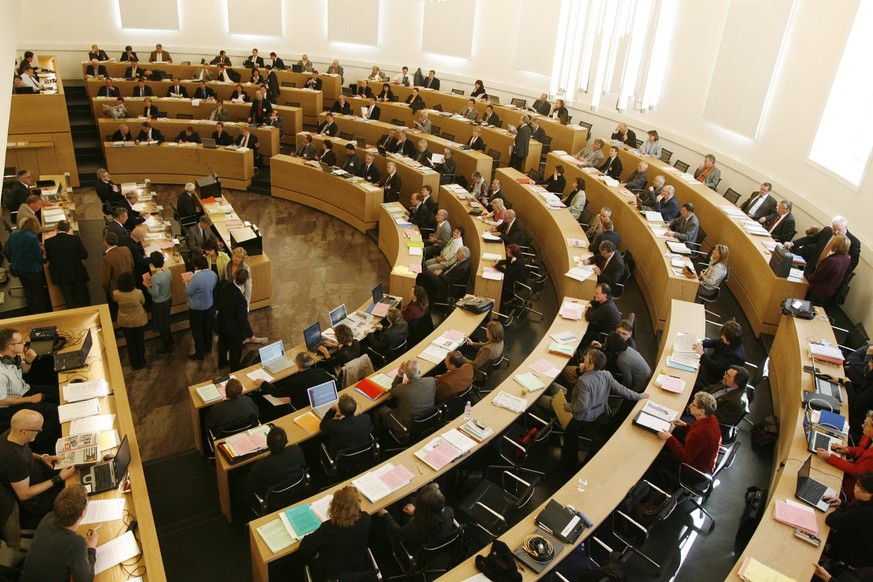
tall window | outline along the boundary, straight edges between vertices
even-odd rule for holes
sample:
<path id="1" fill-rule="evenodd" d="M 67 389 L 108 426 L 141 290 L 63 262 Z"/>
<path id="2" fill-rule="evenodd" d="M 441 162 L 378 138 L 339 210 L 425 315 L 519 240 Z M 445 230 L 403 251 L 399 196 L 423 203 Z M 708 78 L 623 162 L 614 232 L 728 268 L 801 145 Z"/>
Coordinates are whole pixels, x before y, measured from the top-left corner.
<path id="1" fill-rule="evenodd" d="M 677 14 L 678 0 L 562 0 L 561 21 L 556 39 L 557 45 L 553 67 L 551 92 L 567 101 L 587 104 L 594 110 L 607 95 L 619 110 L 630 108 L 650 109 L 655 107 L 659 101 Z"/>
<path id="2" fill-rule="evenodd" d="M 873 101 L 873 83 L 867 73 L 869 69 L 869 43 L 866 37 L 873 25 L 873 3 L 861 1 L 820 121 L 814 139 L 809 158 L 858 187 L 861 183 L 873 149 L 873 113 L 870 106 Z"/>

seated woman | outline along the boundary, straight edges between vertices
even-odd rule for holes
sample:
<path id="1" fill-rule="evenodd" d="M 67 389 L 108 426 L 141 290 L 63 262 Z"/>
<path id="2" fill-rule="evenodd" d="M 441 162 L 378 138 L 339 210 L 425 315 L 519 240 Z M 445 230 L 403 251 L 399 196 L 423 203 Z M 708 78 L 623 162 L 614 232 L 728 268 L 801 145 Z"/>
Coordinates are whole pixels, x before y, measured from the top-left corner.
<path id="1" fill-rule="evenodd" d="M 414 503 L 408 503 L 402 507 L 402 512 L 412 518 L 404 525 L 400 525 L 386 509 L 381 509 L 376 513 L 382 519 L 388 532 L 389 540 L 402 542 L 409 553 L 414 555 L 424 545 L 438 541 L 446 537 L 455 529 L 453 509 L 445 505 L 445 498 L 436 483 L 430 483 L 420 490 Z"/>
<path id="2" fill-rule="evenodd" d="M 457 259 L 457 252 L 463 246 L 463 236 L 465 232 L 463 227 L 458 226 L 453 229 L 452 237 L 436 257 L 425 261 L 425 267 L 432 271 L 442 271 L 454 264 Z"/>
<path id="3" fill-rule="evenodd" d="M 288 438 L 284 429 L 277 426 L 270 429 L 267 435 L 267 444 L 270 454 L 266 457 L 257 461 L 253 466 L 246 478 L 246 490 L 263 498 L 269 488 L 277 485 L 296 480 L 303 476 L 306 469 L 306 462 L 302 448 L 298 445 L 287 446 Z"/>
<path id="4" fill-rule="evenodd" d="M 640 147 L 640 151 L 643 155 L 659 158 L 662 152 L 662 146 L 660 142 L 659 133 L 655 130 L 650 130 L 647 132 L 648 138 Z"/>
<path id="5" fill-rule="evenodd" d="M 483 83 L 481 80 L 476 80 L 472 91 L 470 95 L 471 97 L 480 101 L 484 101 L 488 99 L 488 96 Z"/>
<path id="6" fill-rule="evenodd" d="M 839 496 L 824 498 L 828 503 L 837 509 L 826 516 L 825 523 L 831 528 L 824 551 L 823 558 L 830 574 L 838 575 L 842 572 L 849 572 L 862 568 L 873 568 L 873 554 L 870 550 L 873 546 L 873 530 L 870 526 L 873 521 L 873 473 L 867 472 L 859 475 L 853 486 L 853 495 L 848 502 L 843 503 Z M 863 576 L 858 576 L 857 580 L 868 580 Z"/>
<path id="7" fill-rule="evenodd" d="M 555 104 L 549 116 L 555 119 L 557 119 L 563 124 L 567 124 L 569 119 L 569 114 L 564 102 L 562 99 L 556 99 Z"/>
<path id="8" fill-rule="evenodd" d="M 319 352 L 324 358 L 319 364 L 319 367 L 329 370 L 334 370 L 338 371 L 344 365 L 350 361 L 357 358 L 361 355 L 361 347 L 359 341 L 355 339 L 352 330 L 347 325 L 341 324 L 334 329 L 337 340 L 336 342 L 325 340 L 323 345 L 318 348 Z M 329 348 L 338 348 L 332 356 L 330 353 Z"/>
<path id="9" fill-rule="evenodd" d="M 873 472 L 873 428 L 873 411 L 868 411 L 862 426 L 862 437 L 857 447 L 850 447 L 846 445 L 838 445 L 834 444 L 831 448 L 833 452 L 829 452 L 823 449 L 819 449 L 815 452 L 819 458 L 826 460 L 829 464 L 838 468 L 844 472 L 843 487 L 843 492 L 848 500 L 854 500 L 855 482 L 860 474 Z M 846 455 L 845 460 L 839 455 Z"/>
<path id="10" fill-rule="evenodd" d="M 743 334 L 741 326 L 733 319 L 720 326 L 719 339 L 704 339 L 693 346 L 694 350 L 701 356 L 699 373 L 695 385 L 695 391 L 717 383 L 722 379 L 727 369 L 732 365 L 743 365 L 745 361 L 745 353 L 743 345 Z"/>
<path id="11" fill-rule="evenodd" d="M 478 350 L 472 362 L 473 366 L 476 371 L 487 373 L 493 363 L 497 361 L 503 356 L 504 350 L 504 327 L 499 322 L 491 321 L 487 325 L 485 329 L 486 335 L 486 342 L 475 342 L 468 338 L 465 345 Z"/>
<path id="12" fill-rule="evenodd" d="M 717 418 L 714 414 L 717 406 L 715 399 L 712 395 L 706 392 L 698 392 L 694 396 L 692 401 L 689 405 L 689 411 L 696 421 L 690 424 L 678 419 L 671 422 L 674 427 L 687 428 L 683 443 L 669 432 L 661 431 L 657 433 L 659 438 L 666 441 L 667 449 L 682 463 L 686 464 L 703 473 L 711 474 L 714 470 L 721 440 L 721 430 Z M 700 482 L 704 479 L 692 471 L 686 470 L 683 476 L 691 482 Z"/>
<path id="13" fill-rule="evenodd" d="M 505 305 L 514 298 L 515 286 L 516 281 L 523 283 L 527 280 L 527 267 L 522 257 L 521 247 L 514 243 L 506 246 L 506 258 L 495 262 L 493 266 L 504 274 L 501 304 Z"/>
<path id="14" fill-rule="evenodd" d="M 561 197 L 566 186 L 566 180 L 564 176 L 565 171 L 563 166 L 559 164 L 554 169 L 553 174 L 543 181 L 542 185 L 550 192 L 557 194 Z"/>
<path id="15" fill-rule="evenodd" d="M 479 219 L 487 224 L 494 226 L 498 226 L 505 220 L 506 212 L 507 210 L 503 199 L 499 198 L 494 198 L 491 203 L 492 211 L 486 214 L 481 215 Z"/>
<path id="16" fill-rule="evenodd" d="M 807 298 L 817 305 L 822 306 L 831 301 L 840 288 L 850 268 L 851 259 L 849 255 L 850 241 L 847 236 L 836 235 L 830 243 L 831 253 L 819 264 L 808 279 L 809 287 Z"/>
<path id="17" fill-rule="evenodd" d="M 376 100 L 383 102 L 393 102 L 398 100 L 393 93 L 390 85 L 386 83 L 382 87 L 382 89 Z"/>
<path id="18" fill-rule="evenodd" d="M 574 187 L 570 190 L 562 201 L 568 208 L 571 214 L 575 219 L 579 220 L 585 208 L 587 200 L 585 190 L 585 183 L 583 177 L 576 177 L 575 180 Z"/>
<path id="19" fill-rule="evenodd" d="M 340 574 L 366 572 L 370 567 L 367 554 L 368 538 L 372 520 L 368 513 L 361 511 L 359 492 L 354 486 L 349 485 L 335 492 L 328 510 L 329 520 L 321 524 L 318 529 L 303 538 L 299 550 L 302 556 L 310 565 L 315 580 L 346 579 Z"/>
<path id="20" fill-rule="evenodd" d="M 715 298 L 718 293 L 718 290 L 728 273 L 727 267 L 729 252 L 727 245 L 717 244 L 711 253 L 709 266 L 705 270 L 699 274 L 700 287 L 698 293 L 701 297 L 708 298 Z"/>
<path id="21" fill-rule="evenodd" d="M 390 349 L 398 346 L 406 339 L 409 334 L 409 325 L 403 317 L 401 310 L 393 307 L 388 310 L 386 318 L 388 324 L 386 328 L 379 324 L 377 325 L 375 331 L 369 334 L 365 340 L 369 347 L 383 356 L 387 354 Z"/>
<path id="22" fill-rule="evenodd" d="M 423 286 L 417 285 L 412 288 L 410 302 L 402 308 L 402 313 L 404 320 L 410 323 L 425 315 L 428 311 L 429 307 L 429 299 Z"/>
<path id="23" fill-rule="evenodd" d="M 230 100 L 237 102 L 245 102 L 249 101 L 249 97 L 247 93 L 244 89 L 242 84 L 237 84 L 234 90 L 231 95 Z"/>

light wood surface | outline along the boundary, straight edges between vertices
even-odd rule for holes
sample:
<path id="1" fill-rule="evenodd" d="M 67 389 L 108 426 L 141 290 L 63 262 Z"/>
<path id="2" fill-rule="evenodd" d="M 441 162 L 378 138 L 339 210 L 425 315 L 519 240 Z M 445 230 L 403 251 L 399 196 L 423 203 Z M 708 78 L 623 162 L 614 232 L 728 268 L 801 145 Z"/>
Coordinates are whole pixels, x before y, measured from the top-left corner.
<path id="1" fill-rule="evenodd" d="M 69 333 L 76 342 L 68 344 L 64 351 L 71 351 L 79 347 L 86 331 L 92 333 L 93 344 L 86 367 L 59 373 L 59 383 L 61 387 L 75 378 L 90 380 L 105 379 L 112 389 L 112 395 L 100 399 L 102 414 L 116 414 L 115 427 L 122 439 L 126 434 L 130 443 L 131 459 L 129 469 L 131 493 L 127 494 L 112 490 L 92 496 L 90 500 L 125 499 L 125 508 L 138 523 L 136 536 L 140 541 L 143 552 L 141 560 L 134 566 L 127 566 L 131 570 L 138 566 L 145 566 L 144 581 L 161 581 L 166 580 L 158 539 L 128 397 L 114 335 L 102 331 L 113 329 L 107 305 L 102 305 L 5 320 L 4 325 L 18 329 L 25 335 L 32 328 L 50 325 L 57 326 L 58 330 Z M 120 520 L 103 523 L 99 531 L 99 546 L 126 530 L 126 524 Z M 130 578 L 119 565 L 94 577 L 97 582 L 121 582 Z M 80 481 L 77 474 L 65 482 L 74 485 Z M 64 423 L 61 430 L 66 437 L 69 433 L 70 424 Z M 85 525 L 79 528 L 78 533 L 83 536 L 91 526 Z"/>
<path id="2" fill-rule="evenodd" d="M 655 236 L 644 217 L 637 208 L 627 203 L 635 198 L 622 192 L 623 188 L 607 186 L 594 175 L 589 174 L 556 154 L 550 153 L 547 158 L 546 176 L 550 176 L 558 164 L 564 166 L 568 192 L 573 189 L 576 177 L 582 177 L 586 185 L 585 190 L 588 202 L 587 211 L 596 215 L 604 205 L 612 209 L 612 218 L 615 230 L 621 235 L 622 248 L 631 252 L 636 266 L 635 279 L 646 302 L 654 331 L 663 330 L 672 299 L 694 302 L 698 289 L 698 280 L 675 274 L 669 257 L 664 256 L 667 251 L 666 240 Z"/>
<path id="3" fill-rule="evenodd" d="M 392 266 L 389 288 L 392 295 L 404 297 L 410 297 L 417 275 L 409 270 L 409 265 L 421 261 L 420 257 L 410 255 L 407 243 L 411 240 L 421 240 L 421 236 L 416 227 L 400 227 L 396 222 L 397 217 L 401 218 L 405 208 L 399 203 L 381 203 L 379 217 L 379 248 L 389 261 Z M 416 232 L 413 237 L 408 236 L 407 230 Z"/>
<path id="4" fill-rule="evenodd" d="M 519 567 L 523 580 L 537 580 L 559 563 L 590 535 L 614 510 L 630 490 L 642 477 L 660 451 L 664 442 L 655 435 L 633 425 L 633 416 L 645 405 L 646 399 L 638 402 L 631 413 L 607 442 L 585 466 L 550 498 L 563 505 L 570 505 L 584 513 L 593 524 L 592 528 L 586 529 L 574 544 L 564 544 L 564 548 L 546 567 L 541 574 L 536 574 L 526 567 Z M 677 333 L 682 332 L 704 337 L 704 308 L 700 305 L 674 300 L 671 304 L 671 309 L 659 352 L 656 370 L 665 366 Z M 683 394 L 667 392 L 655 386 L 653 378 L 646 390 L 651 401 L 682 412 L 689 398 L 697 374 L 670 369 L 670 373 L 680 376 L 687 383 Z M 528 515 L 498 538 L 514 551 L 521 545 L 525 537 L 536 530 L 536 517 L 548 502 L 530 511 Z M 478 573 L 474 555 L 443 576 L 438 580 L 453 581 L 465 580 Z M 490 544 L 478 554 L 487 553 Z M 587 486 L 581 485 L 580 478 L 587 482 Z"/>
<path id="5" fill-rule="evenodd" d="M 809 580 L 813 573 L 813 564 L 818 561 L 825 546 L 816 547 L 795 537 L 793 528 L 773 519 L 776 500 L 790 499 L 794 501 L 798 469 L 809 453 L 804 427 L 804 410 L 801 399 L 803 391 L 814 390 L 813 375 L 802 372 L 803 365 L 813 365 L 809 350 L 809 341 L 828 340 L 833 345 L 837 345 L 832 329 L 823 310 L 817 307 L 816 319 L 802 320 L 782 315 L 770 353 L 770 385 L 773 402 L 773 412 L 780 420 L 779 436 L 774 452 L 773 469 L 764 516 L 727 580 L 740 580 L 737 571 L 747 557 L 754 558 L 787 576 L 799 580 Z M 811 476 L 828 487 L 841 491 L 843 472 L 813 454 Z M 825 540 L 830 529 L 824 521 L 827 514 L 816 510 L 820 539 Z M 823 372 L 836 377 L 845 377 L 841 366 L 827 366 L 816 361 L 815 366 L 823 368 Z M 848 416 L 847 396 L 843 389 L 843 402 L 840 413 Z"/>
<path id="6" fill-rule="evenodd" d="M 501 180 L 501 191 L 532 238 L 534 247 L 540 250 L 558 296 L 578 296 L 592 298 L 597 277 L 591 276 L 582 283 L 565 275 L 576 263 L 574 258 L 587 254 L 587 249 L 570 247 L 566 238 L 572 238 L 587 241 L 586 234 L 567 209 L 550 209 L 540 196 L 517 181 L 526 177 L 519 172 L 510 168 L 501 168 L 496 173 L 495 177 Z"/>
<path id="7" fill-rule="evenodd" d="M 480 443 L 467 455 L 437 471 L 417 459 L 413 454 L 432 439 L 433 434 L 380 464 L 374 470 L 386 463 L 405 466 L 415 475 L 410 483 L 384 498 L 377 503 L 371 503 L 366 499 L 362 499 L 362 510 L 372 514 L 407 496 L 444 473 L 458 466 L 502 433 L 520 415 L 496 406 L 491 403 L 499 392 L 504 391 L 512 395 L 526 399 L 528 409 L 541 394 L 537 392 L 522 394 L 521 386 L 511 375 L 473 407 L 472 417 L 493 429 L 494 433 L 491 438 Z M 278 518 L 278 511 L 249 522 L 249 528 L 254 582 L 266 582 L 269 578 L 269 563 L 295 552 L 300 546 L 296 543 L 277 553 L 272 553 L 257 532 L 257 528 Z M 565 320 L 558 316 L 537 346 L 536 345 L 518 369 L 527 371 L 530 365 L 543 358 L 560 370 L 566 363 L 566 358 L 548 353 L 548 346 L 552 341 L 548 335 L 570 330 L 578 337 L 582 337 L 587 327 L 587 322 Z M 316 494 L 301 503 L 311 503 L 338 489 L 350 484 L 351 479 Z M 459 426 L 465 422 L 462 416 L 447 424 L 438 434 Z M 563 301 L 575 301 L 586 302 L 566 296 Z M 543 378 L 544 383 L 548 384 L 551 378 Z M 460 580 L 464 578 L 451 578 Z"/>

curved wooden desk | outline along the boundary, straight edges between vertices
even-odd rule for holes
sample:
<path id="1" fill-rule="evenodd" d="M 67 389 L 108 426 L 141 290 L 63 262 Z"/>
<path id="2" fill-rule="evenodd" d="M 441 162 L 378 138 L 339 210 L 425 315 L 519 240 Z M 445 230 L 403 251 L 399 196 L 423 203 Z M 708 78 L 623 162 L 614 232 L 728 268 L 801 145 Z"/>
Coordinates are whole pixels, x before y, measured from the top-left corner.
<path id="1" fill-rule="evenodd" d="M 664 441 L 632 424 L 634 415 L 646 404 L 644 399 L 638 403 L 623 423 L 596 455 L 573 477 L 550 498 L 564 505 L 571 504 L 590 519 L 594 527 L 585 530 L 575 544 L 565 544 L 561 553 L 554 558 L 541 574 L 535 574 L 528 568 L 520 568 L 523 580 L 537 580 L 569 554 L 591 534 L 614 510 L 630 490 L 641 478 L 661 450 Z M 667 356 L 671 355 L 676 334 L 683 331 L 704 338 L 704 308 L 700 305 L 674 300 L 660 348 L 656 370 L 665 367 Z M 687 382 L 683 394 L 667 392 L 655 386 L 653 378 L 646 390 L 652 401 L 678 411 L 682 411 L 690 397 L 696 374 L 671 369 L 671 373 L 679 376 Z M 525 537 L 536 530 L 536 518 L 547 502 L 536 508 L 499 538 L 513 551 L 521 545 Z M 478 574 L 474 555 L 439 579 L 453 582 L 469 578 Z M 583 491 L 579 491 L 579 479 L 584 479 L 589 484 Z M 487 552 L 488 546 L 477 553 Z"/>
<path id="2" fill-rule="evenodd" d="M 217 172 L 226 188 L 246 190 L 251 183 L 254 172 L 253 155 L 251 149 L 245 152 L 228 150 L 222 147 L 215 149 L 206 149 L 201 146 L 191 147 L 171 146 L 165 143 L 158 146 L 149 146 L 117 147 L 110 142 L 103 145 L 108 169 L 117 183 L 128 182 L 140 182 L 149 177 L 154 183 L 183 184 L 194 181 L 195 178 Z"/>
<path id="3" fill-rule="evenodd" d="M 517 218 L 524 224 L 536 247 L 542 251 L 543 259 L 551 277 L 558 297 L 565 296 L 592 297 L 596 283 L 596 277 L 592 276 L 581 282 L 565 275 L 576 263 L 576 258 L 587 254 L 587 249 L 570 247 L 566 239 L 571 238 L 582 240 L 588 242 L 584 230 L 566 209 L 550 209 L 541 197 L 517 180 L 527 180 L 526 176 L 513 169 L 502 168 L 496 171 L 496 178 L 501 179 L 501 191 L 517 214 Z"/>
<path id="4" fill-rule="evenodd" d="M 379 207 L 383 199 L 383 191 L 363 180 L 350 181 L 323 171 L 320 167 L 314 167 L 300 158 L 283 155 L 274 156 L 271 168 L 271 188 L 273 196 L 297 202 L 329 214 L 347 223 L 362 232 L 375 228 L 378 221 Z"/>
<path id="5" fill-rule="evenodd" d="M 403 498 L 463 462 L 489 443 L 495 437 L 501 434 L 519 415 L 505 409 L 494 406 L 492 402 L 499 392 L 504 391 L 527 400 L 527 407 L 532 406 L 541 393 L 522 394 L 520 386 L 511 375 L 473 407 L 472 417 L 494 429 L 493 437 L 479 444 L 467 455 L 437 471 L 418 460 L 413 454 L 432 439 L 432 435 L 382 463 L 389 462 L 395 465 L 403 465 L 412 471 L 414 476 L 410 483 L 376 503 L 371 503 L 366 499 L 362 500 L 362 510 L 371 514 Z M 249 532 L 254 582 L 266 582 L 269 578 L 269 563 L 296 552 L 300 544 L 295 543 L 273 554 L 257 532 L 257 528 L 278 519 L 278 511 L 249 522 Z M 518 370 L 527 370 L 530 365 L 541 359 L 545 359 L 558 369 L 566 364 L 567 359 L 548 352 L 548 346 L 552 341 L 549 335 L 571 330 L 577 337 L 582 337 L 587 327 L 587 322 L 564 320 L 558 315 L 546 334 L 521 365 Z M 350 484 L 351 479 L 309 498 L 302 503 L 311 503 L 338 489 Z M 446 425 L 439 433 L 461 425 L 465 422 L 462 415 Z M 566 296 L 563 301 L 580 301 Z M 547 385 L 554 378 L 542 378 Z M 461 310 L 455 310 L 451 317 Z"/>
<path id="6" fill-rule="evenodd" d="M 546 175 L 551 175 L 558 164 L 564 167 L 568 191 L 573 187 L 576 177 L 582 177 L 586 185 L 585 191 L 591 212 L 596 214 L 603 205 L 611 208 L 615 230 L 621 234 L 623 246 L 632 253 L 636 266 L 636 280 L 647 304 L 653 327 L 656 332 L 664 328 L 672 299 L 694 302 L 699 284 L 697 279 L 690 279 L 674 272 L 670 258 L 664 255 L 668 251 L 665 240 L 655 235 L 644 217 L 637 208 L 628 204 L 633 198 L 623 193 L 623 189 L 606 186 L 600 179 L 575 165 L 572 158 L 551 153 L 547 156 Z"/>
<path id="7" fill-rule="evenodd" d="M 775 276 L 769 266 L 770 254 L 763 245 L 764 241 L 773 242 L 771 237 L 751 235 L 744 230 L 740 221 L 729 217 L 722 208 L 735 206 L 716 192 L 698 182 L 689 183 L 680 177 L 678 170 L 657 159 L 639 156 L 626 146 L 618 151 L 624 167 L 625 178 L 633 172 L 641 160 L 649 163 L 647 174 L 650 183 L 656 175 L 664 175 L 667 183 L 674 186 L 680 205 L 689 201 L 693 203 L 701 225 L 708 235 L 706 241 L 710 247 L 716 244 L 727 244 L 734 259 L 730 262 L 731 276 L 728 285 L 745 313 L 757 338 L 763 333 L 774 334 L 779 324 L 781 302 L 788 297 L 805 298 L 808 287 L 807 281 L 795 282 Z"/>
<path id="8" fill-rule="evenodd" d="M 405 207 L 397 202 L 381 204 L 379 214 L 378 244 L 380 249 L 392 265 L 389 288 L 391 295 L 407 298 L 411 296 L 411 292 L 415 284 L 417 274 L 410 269 L 410 265 L 421 263 L 421 257 L 409 254 L 408 241 L 421 241 L 421 236 L 416 226 L 402 227 L 398 225 L 397 220 L 402 220 Z"/>
<path id="9" fill-rule="evenodd" d="M 803 391 L 814 390 L 813 377 L 801 369 L 805 365 L 813 365 L 809 351 L 809 341 L 824 339 L 838 345 L 824 310 L 818 308 L 815 320 L 802 320 L 782 315 L 770 353 L 770 384 L 773 401 L 773 412 L 780 420 L 778 443 L 774 450 L 773 471 L 768 491 L 769 499 L 761 521 L 733 570 L 730 579 L 739 579 L 736 573 L 746 558 L 754 558 L 787 576 L 799 580 L 809 580 L 813 573 L 812 564 L 818 561 L 825 546 L 815 547 L 795 537 L 793 528 L 773 519 L 776 499 L 794 499 L 799 466 L 809 453 L 804 427 L 805 416 L 801 398 Z M 812 474 L 815 479 L 839 491 L 842 484 L 843 472 L 812 454 Z M 826 514 L 815 510 L 819 527 L 818 538 L 825 540 L 830 528 L 824 523 Z M 818 361 L 815 365 L 823 368 L 823 372 L 836 377 L 844 377 L 842 366 L 825 366 Z M 848 416 L 847 398 L 844 390 L 841 415 Z"/>

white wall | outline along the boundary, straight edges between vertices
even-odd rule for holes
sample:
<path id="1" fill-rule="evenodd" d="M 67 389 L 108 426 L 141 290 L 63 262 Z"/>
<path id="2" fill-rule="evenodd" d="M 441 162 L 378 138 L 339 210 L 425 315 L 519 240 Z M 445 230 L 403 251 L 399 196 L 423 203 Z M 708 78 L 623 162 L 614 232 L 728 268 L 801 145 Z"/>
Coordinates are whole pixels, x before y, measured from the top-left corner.
<path id="1" fill-rule="evenodd" d="M 20 0 L 7 0 L 0 11 L 0 62 L 13 63 L 17 53 L 18 29 L 18 24 L 20 8 Z M 6 152 L 11 98 L 11 88 L 6 84 L 7 89 L 0 92 L 0 151 Z"/>
<path id="2" fill-rule="evenodd" d="M 506 102 L 514 95 L 536 96 L 549 85 L 549 76 L 531 71 L 530 58 L 518 57 L 519 34 L 528 45 L 532 37 L 547 45 L 551 40 L 540 33 L 553 29 L 560 12 L 560 0 L 449 0 L 436 12 L 418 0 L 376 0 L 379 11 L 378 47 L 327 41 L 328 6 L 357 5 L 351 0 L 271 0 L 281 4 L 284 38 L 228 34 L 226 22 L 227 0 L 178 0 L 179 31 L 121 30 L 117 0 L 77 0 L 74 11 L 67 0 L 31 0 L 26 14 L 55 14 L 63 17 L 39 19 L 39 26 L 28 25 L 22 13 L 18 47 L 57 54 L 65 79 L 79 77 L 79 64 L 94 41 L 114 57 L 126 43 L 134 45 L 142 57 L 159 41 L 177 60 L 198 60 L 223 48 L 232 56 L 245 55 L 256 45 L 264 55 L 273 49 L 288 62 L 306 51 L 318 65 L 338 57 L 346 67 L 346 83 L 375 63 L 392 72 L 402 65 L 436 69 L 446 88 L 454 86 L 468 88 L 472 79 L 479 78 Z M 800 231 L 811 223 L 828 224 L 830 216 L 841 212 L 850 218 L 850 230 L 863 241 L 862 260 L 849 301 L 848 311 L 873 331 L 873 313 L 869 308 L 873 294 L 873 220 L 865 219 L 872 209 L 873 179 L 869 171 L 861 187 L 857 189 L 808 161 L 808 154 L 859 0 L 828 2 L 797 1 L 769 100 L 755 141 L 732 133 L 704 120 L 703 111 L 732 0 L 687 0 L 681 4 L 664 92 L 658 109 L 644 114 L 629 110 L 624 117 L 636 129 L 657 128 L 676 158 L 695 165 L 705 152 L 715 153 L 722 168 L 722 192 L 729 186 L 745 195 L 765 179 L 773 183 L 775 192 L 793 199 Z M 429 29 L 426 15 L 464 13 L 471 2 L 475 4 L 473 34 L 470 59 L 422 53 L 420 31 Z M 598 112 L 591 113 L 585 103 L 578 103 L 573 118 L 593 121 L 596 135 L 608 133 L 619 116 L 614 112 L 614 98 L 605 97 Z M 772 7 L 766 2 L 757 3 L 765 16 Z M 6 28 L 16 19 L 4 18 Z M 744 41 L 755 44 L 754 34 Z M 742 69 L 734 73 L 742 80 Z"/>

